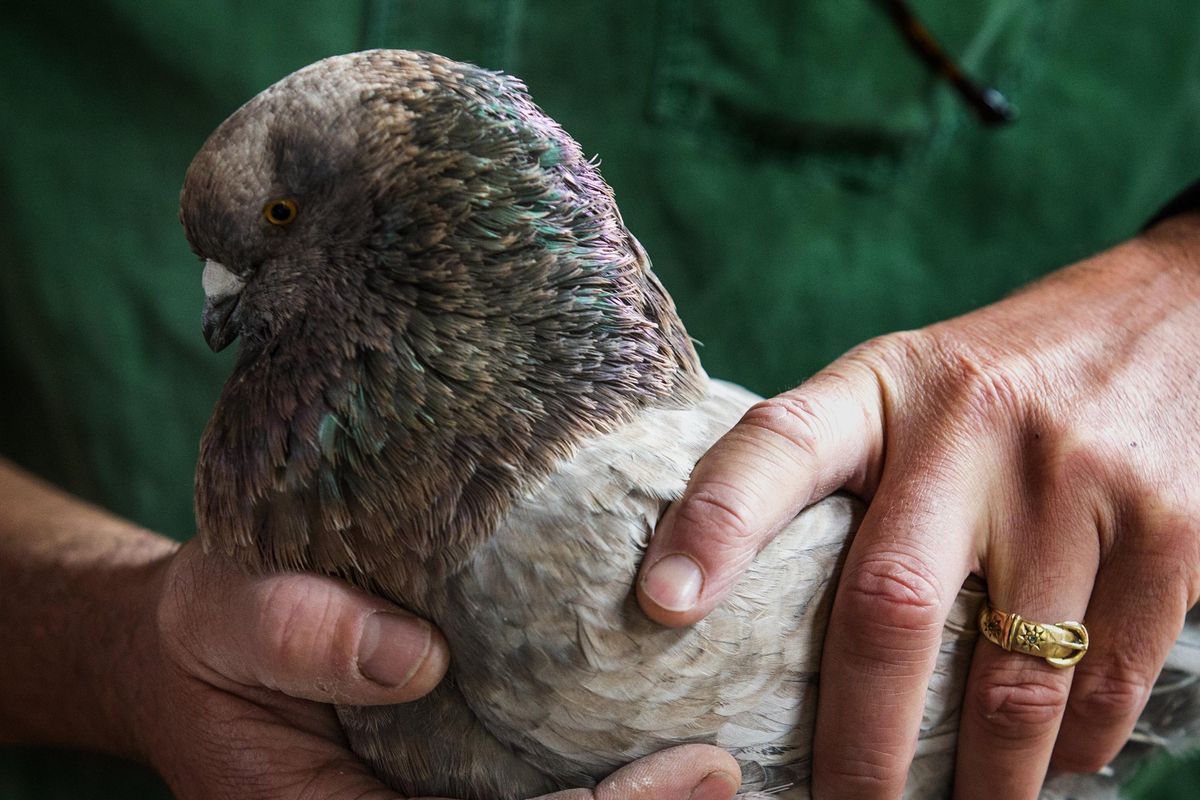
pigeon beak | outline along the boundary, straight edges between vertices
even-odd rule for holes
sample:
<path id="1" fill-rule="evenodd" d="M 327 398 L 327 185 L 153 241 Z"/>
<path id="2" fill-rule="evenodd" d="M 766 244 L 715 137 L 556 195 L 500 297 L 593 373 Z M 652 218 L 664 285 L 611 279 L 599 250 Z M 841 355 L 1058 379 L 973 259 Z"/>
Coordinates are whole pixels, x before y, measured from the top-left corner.
<path id="1" fill-rule="evenodd" d="M 213 352 L 219 352 L 229 345 L 238 335 L 238 327 L 231 318 L 237 308 L 245 281 L 218 262 L 207 260 L 204 267 L 202 282 L 206 298 L 202 314 L 203 335 Z"/>

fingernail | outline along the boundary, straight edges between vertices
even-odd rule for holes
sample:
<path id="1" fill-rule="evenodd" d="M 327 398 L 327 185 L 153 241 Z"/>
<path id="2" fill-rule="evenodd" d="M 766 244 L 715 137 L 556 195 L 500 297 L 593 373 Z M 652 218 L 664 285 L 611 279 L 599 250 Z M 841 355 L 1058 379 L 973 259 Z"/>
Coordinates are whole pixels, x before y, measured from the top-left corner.
<path id="1" fill-rule="evenodd" d="M 693 788 L 689 796 L 689 800 L 730 800 L 739 788 L 740 782 L 727 772 L 721 771 L 715 771 L 710 773 L 699 783 Z"/>
<path id="2" fill-rule="evenodd" d="M 663 558 L 653 565 L 643 578 L 641 584 L 643 592 L 660 607 L 669 611 L 680 612 L 689 610 L 695 606 L 698 600 L 703 582 L 702 572 L 697 562 L 687 555 L 681 554 L 672 554 Z"/>
<path id="3" fill-rule="evenodd" d="M 432 632 L 429 624 L 419 618 L 384 612 L 375 612 L 364 623 L 358 651 L 358 664 L 360 672 L 370 680 L 389 688 L 403 687 L 416 673 L 427 656 L 431 643 Z"/>

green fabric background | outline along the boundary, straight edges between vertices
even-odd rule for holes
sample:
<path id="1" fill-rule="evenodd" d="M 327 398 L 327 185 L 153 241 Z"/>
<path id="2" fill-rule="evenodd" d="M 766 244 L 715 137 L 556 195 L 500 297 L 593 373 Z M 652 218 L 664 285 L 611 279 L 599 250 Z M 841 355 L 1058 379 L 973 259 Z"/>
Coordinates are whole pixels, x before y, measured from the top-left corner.
<path id="1" fill-rule="evenodd" d="M 994 300 L 1029 279 L 1118 242 L 1200 171 L 1200 5 L 1188 0 L 1085 2 L 1081 0 L 915 0 L 917 12 L 970 71 L 1004 90 L 1021 109 L 1020 121 L 1000 130 L 979 126 L 952 92 L 928 75 L 870 0 L 831 2 L 684 0 L 552 0 L 221 2 L 119 0 L 23 4 L 5 0 L 0 41 L 0 451 L 83 496 L 178 539 L 192 533 L 191 479 L 198 437 L 232 357 L 210 355 L 199 334 L 200 270 L 176 222 L 177 193 L 186 165 L 209 131 L 243 101 L 295 68 L 324 56 L 370 46 L 423 48 L 515 73 L 526 80 L 535 98 L 602 161 L 630 228 L 643 240 L 713 373 L 769 394 L 790 387 L 854 344 L 879 333 L 927 324 Z M 13 749 L 0 752 L 0 799 L 160 797 L 166 793 L 149 774 L 100 757 Z M 1197 797 L 1200 764 L 1139 780 L 1142 797 Z"/>

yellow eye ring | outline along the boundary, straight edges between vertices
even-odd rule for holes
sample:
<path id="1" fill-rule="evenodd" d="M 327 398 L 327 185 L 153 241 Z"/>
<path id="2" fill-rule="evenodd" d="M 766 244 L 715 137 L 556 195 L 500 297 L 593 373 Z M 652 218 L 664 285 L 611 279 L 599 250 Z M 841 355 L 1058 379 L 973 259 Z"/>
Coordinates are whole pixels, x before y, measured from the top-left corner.
<path id="1" fill-rule="evenodd" d="M 277 226 L 286 226 L 295 220 L 298 214 L 298 205 L 292 198 L 279 198 L 266 203 L 263 208 L 263 216 L 270 223 Z"/>

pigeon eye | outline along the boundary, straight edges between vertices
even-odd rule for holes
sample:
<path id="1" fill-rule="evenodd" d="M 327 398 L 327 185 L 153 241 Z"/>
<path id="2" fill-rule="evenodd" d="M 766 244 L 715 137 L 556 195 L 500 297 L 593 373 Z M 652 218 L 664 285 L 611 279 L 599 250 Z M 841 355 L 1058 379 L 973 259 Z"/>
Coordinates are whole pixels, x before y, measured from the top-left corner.
<path id="1" fill-rule="evenodd" d="M 269 201 L 263 208 L 263 215 L 266 220 L 273 225 L 282 226 L 288 225 L 295 220 L 298 214 L 298 204 L 290 198 L 282 198 Z"/>

